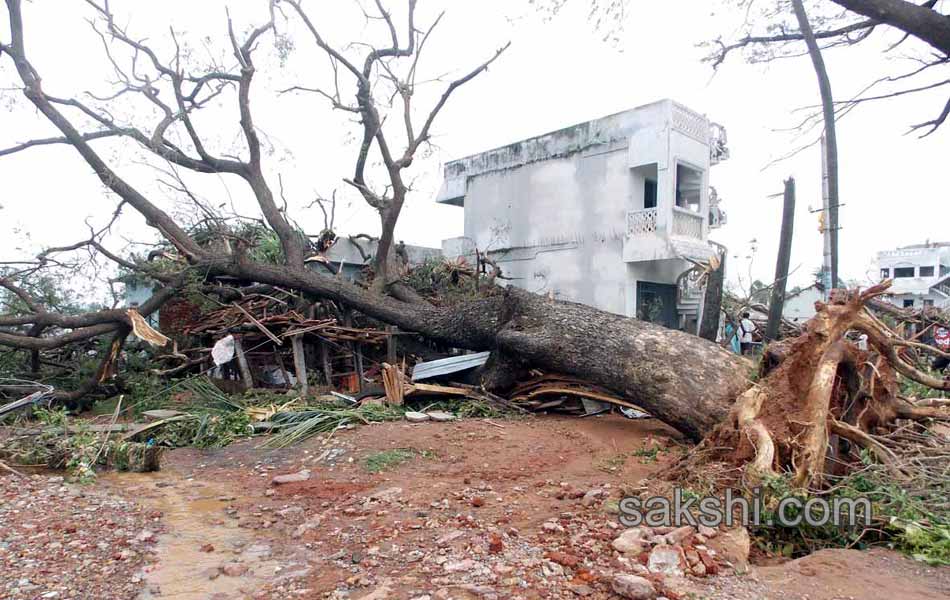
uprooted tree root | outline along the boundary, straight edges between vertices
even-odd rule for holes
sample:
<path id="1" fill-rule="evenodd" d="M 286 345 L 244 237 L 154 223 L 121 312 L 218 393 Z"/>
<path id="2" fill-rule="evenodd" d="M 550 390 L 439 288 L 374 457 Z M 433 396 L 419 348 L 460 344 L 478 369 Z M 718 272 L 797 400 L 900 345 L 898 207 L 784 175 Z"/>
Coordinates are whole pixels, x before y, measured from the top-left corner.
<path id="1" fill-rule="evenodd" d="M 727 416 L 678 467 L 675 476 L 688 481 L 695 473 L 715 471 L 728 479 L 719 483 L 750 489 L 775 476 L 788 475 L 794 490 L 817 490 L 826 485 L 829 477 L 843 476 L 862 465 L 862 450 L 871 455 L 899 481 L 913 478 L 906 461 L 899 460 L 890 435 L 908 422 L 950 419 L 950 413 L 938 407 L 916 406 L 898 395 L 898 373 L 909 379 L 939 390 L 950 390 L 950 380 L 936 378 L 920 370 L 902 356 L 908 351 L 923 350 L 943 354 L 932 348 L 902 339 L 865 309 L 865 302 L 887 291 L 890 281 L 861 292 L 841 292 L 828 304 L 819 304 L 816 316 L 808 322 L 803 334 L 765 358 L 761 380 L 740 396 Z M 862 351 L 844 338 L 849 329 L 860 331 L 868 335 L 869 351 Z"/>

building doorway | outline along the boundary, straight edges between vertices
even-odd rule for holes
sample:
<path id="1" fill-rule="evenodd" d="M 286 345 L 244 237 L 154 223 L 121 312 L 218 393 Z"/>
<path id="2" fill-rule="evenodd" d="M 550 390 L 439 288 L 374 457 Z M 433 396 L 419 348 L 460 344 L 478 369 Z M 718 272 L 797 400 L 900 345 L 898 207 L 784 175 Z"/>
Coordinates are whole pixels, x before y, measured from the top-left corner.
<path id="1" fill-rule="evenodd" d="M 676 290 L 676 285 L 650 282 L 638 281 L 636 287 L 636 315 L 638 319 L 661 325 L 673 329 L 677 329 Z"/>

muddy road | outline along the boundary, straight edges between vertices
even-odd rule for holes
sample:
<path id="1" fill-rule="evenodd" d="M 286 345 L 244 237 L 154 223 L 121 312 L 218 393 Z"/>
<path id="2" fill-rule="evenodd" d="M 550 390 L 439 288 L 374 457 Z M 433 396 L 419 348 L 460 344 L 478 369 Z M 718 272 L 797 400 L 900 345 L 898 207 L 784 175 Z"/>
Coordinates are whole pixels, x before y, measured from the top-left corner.
<path id="1" fill-rule="evenodd" d="M 156 517 L 155 536 L 140 566 L 118 572 L 125 587 L 115 587 L 115 598 L 235 599 L 306 598 L 366 599 L 617 598 L 607 581 L 626 566 L 611 545 L 622 529 L 616 519 L 616 500 L 625 492 L 638 492 L 648 477 L 669 467 L 685 450 L 674 432 L 652 420 L 632 421 L 617 417 L 577 418 L 542 417 L 519 420 L 468 420 L 451 423 L 387 423 L 338 432 L 328 440 L 314 439 L 289 449 L 261 449 L 259 437 L 219 450 L 180 449 L 167 453 L 162 472 L 150 474 L 105 474 L 91 488 L 138 507 L 140 514 Z M 913 600 L 949 597 L 950 570 L 925 567 L 886 550 L 865 551 L 826 551 L 781 565 L 754 566 L 708 578 L 683 577 L 661 589 L 667 598 L 780 599 L 906 598 Z M 45 597 L 38 593 L 15 598 Z"/>

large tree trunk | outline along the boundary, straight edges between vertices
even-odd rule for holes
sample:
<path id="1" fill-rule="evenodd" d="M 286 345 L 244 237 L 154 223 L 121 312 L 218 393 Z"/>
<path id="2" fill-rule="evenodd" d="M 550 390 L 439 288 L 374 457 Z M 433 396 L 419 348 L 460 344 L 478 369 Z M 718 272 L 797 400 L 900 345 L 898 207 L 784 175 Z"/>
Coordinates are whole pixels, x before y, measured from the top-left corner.
<path id="1" fill-rule="evenodd" d="M 693 335 L 575 303 L 553 300 L 516 288 L 497 289 L 494 294 L 446 307 L 408 303 L 364 290 L 344 280 L 284 266 L 274 266 L 251 263 L 220 263 L 203 267 L 213 272 L 299 290 L 316 296 L 338 300 L 374 318 L 455 347 L 501 352 L 509 365 L 513 359 L 549 371 L 582 377 L 616 392 L 689 437 L 697 440 L 710 431 L 727 413 L 735 398 L 749 387 L 750 362 L 723 349 L 716 344 Z M 505 379 L 494 375 L 496 381 Z"/>
<path id="2" fill-rule="evenodd" d="M 605 312 L 580 304 L 550 300 L 532 293 L 509 288 L 506 292 L 496 339 L 497 348 L 542 369 L 582 377 L 616 392 L 691 438 L 698 439 L 710 431 L 725 417 L 737 396 L 751 385 L 749 378 L 751 363 L 705 339 L 650 323 Z"/>

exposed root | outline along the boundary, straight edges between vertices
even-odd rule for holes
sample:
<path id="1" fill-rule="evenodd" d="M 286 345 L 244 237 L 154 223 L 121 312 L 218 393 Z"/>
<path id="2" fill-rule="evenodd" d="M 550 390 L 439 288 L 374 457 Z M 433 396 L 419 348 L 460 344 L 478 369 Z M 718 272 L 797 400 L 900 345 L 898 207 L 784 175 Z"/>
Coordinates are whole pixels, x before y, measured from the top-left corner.
<path id="1" fill-rule="evenodd" d="M 766 426 L 757 418 L 767 395 L 759 386 L 755 386 L 739 397 L 733 410 L 736 423 L 739 429 L 753 446 L 755 450 L 755 458 L 746 468 L 746 481 L 755 484 L 765 476 L 774 474 L 773 464 L 775 459 L 775 446 Z"/>
<path id="2" fill-rule="evenodd" d="M 829 476 L 841 476 L 861 467 L 861 449 L 867 449 L 898 481 L 910 478 L 904 459 L 899 460 L 889 433 L 900 430 L 901 422 L 935 420 L 950 421 L 950 412 L 939 402 L 929 406 L 917 406 L 898 396 L 898 374 L 935 389 L 950 390 L 950 380 L 939 379 L 918 369 L 902 354 L 916 350 L 916 343 L 908 343 L 865 310 L 865 303 L 888 290 L 889 281 L 860 293 L 839 291 L 830 304 L 817 303 L 817 315 L 807 323 L 802 335 L 767 353 L 769 360 L 763 366 L 760 383 L 738 397 L 730 415 L 701 443 L 700 451 L 685 459 L 676 476 L 688 478 L 701 472 L 707 465 L 719 464 L 726 472 L 731 464 L 740 475 L 735 482 L 750 488 L 769 475 L 789 473 L 793 487 L 800 490 L 825 488 Z M 870 351 L 860 350 L 845 338 L 850 329 L 867 333 Z"/>

